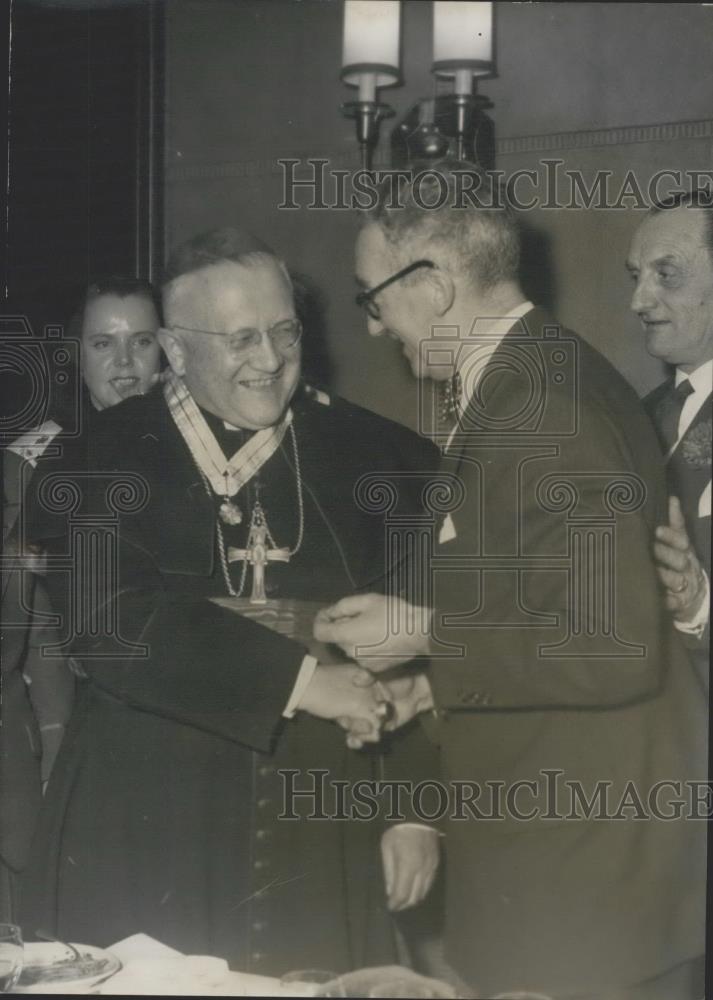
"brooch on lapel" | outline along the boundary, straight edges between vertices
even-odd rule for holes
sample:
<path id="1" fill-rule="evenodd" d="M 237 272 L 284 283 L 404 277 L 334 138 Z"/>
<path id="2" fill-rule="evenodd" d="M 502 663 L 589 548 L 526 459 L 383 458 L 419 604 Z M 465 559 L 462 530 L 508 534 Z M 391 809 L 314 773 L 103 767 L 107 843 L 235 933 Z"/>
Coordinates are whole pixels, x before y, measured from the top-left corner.
<path id="1" fill-rule="evenodd" d="M 711 466 L 713 431 L 713 422 L 709 420 L 696 425 L 684 438 L 682 444 L 682 454 L 686 463 L 700 469 Z"/>

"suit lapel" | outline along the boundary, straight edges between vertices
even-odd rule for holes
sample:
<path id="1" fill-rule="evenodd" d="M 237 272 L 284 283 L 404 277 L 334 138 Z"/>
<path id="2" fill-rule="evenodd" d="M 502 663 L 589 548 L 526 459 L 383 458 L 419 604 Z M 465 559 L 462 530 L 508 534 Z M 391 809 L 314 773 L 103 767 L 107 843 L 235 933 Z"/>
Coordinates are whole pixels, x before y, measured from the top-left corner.
<path id="1" fill-rule="evenodd" d="M 515 319 L 511 328 L 502 339 L 487 361 L 477 385 L 481 391 L 477 409 L 471 408 L 469 399 L 461 423 L 463 431 L 445 451 L 441 460 L 441 471 L 455 476 L 462 482 L 472 481 L 474 452 L 477 447 L 480 434 L 497 433 L 498 415 L 507 412 L 507 394 L 512 375 L 511 360 L 514 345 L 522 342 L 523 338 L 535 337 L 543 326 L 549 322 L 554 325 L 542 310 L 534 307 L 522 317 Z M 460 512 L 447 516 L 442 527 L 440 536 L 442 543 L 456 537 L 460 532 L 459 522 L 465 516 L 469 516 L 463 507 Z"/>
<path id="2" fill-rule="evenodd" d="M 556 325 L 543 310 L 535 307 L 523 316 L 514 320 L 511 328 L 498 345 L 487 362 L 478 383 L 482 393 L 478 412 L 466 410 L 463 422 L 464 428 L 473 427 L 473 433 L 478 433 L 481 422 L 480 415 L 486 423 L 489 416 L 496 417 L 501 410 L 501 394 L 507 386 L 511 373 L 509 357 L 512 353 L 514 345 L 526 338 L 535 338 L 543 327 Z M 452 446 L 446 449 L 441 465 L 442 471 L 457 474 L 461 466 L 466 444 L 466 440 L 459 440 L 457 436 Z"/>
<path id="3" fill-rule="evenodd" d="M 707 565 L 710 548 L 710 516 L 699 514 L 701 498 L 711 482 L 711 411 L 713 393 L 706 398 L 667 462 L 667 475 L 670 493 L 677 495 L 681 502 L 685 519 L 697 550 Z"/>
<path id="4" fill-rule="evenodd" d="M 677 455 L 683 448 L 684 442 L 689 441 L 691 437 L 697 436 L 696 429 L 707 422 L 711 423 L 711 411 L 713 404 L 713 394 L 711 392 L 700 407 L 693 420 L 682 437 L 678 441 L 672 453 L 671 458 Z"/>

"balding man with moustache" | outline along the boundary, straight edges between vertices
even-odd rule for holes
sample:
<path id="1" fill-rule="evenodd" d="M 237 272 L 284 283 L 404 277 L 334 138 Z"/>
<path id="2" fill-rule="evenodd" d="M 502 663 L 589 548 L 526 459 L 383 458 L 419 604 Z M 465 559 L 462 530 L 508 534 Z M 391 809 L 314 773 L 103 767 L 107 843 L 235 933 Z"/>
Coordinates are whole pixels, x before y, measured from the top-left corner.
<path id="1" fill-rule="evenodd" d="M 710 666 L 711 466 L 711 430 L 713 411 L 713 191 L 696 190 L 672 196 L 655 205 L 635 231 L 626 265 L 636 285 L 630 306 L 641 320 L 647 352 L 669 365 L 669 377 L 644 400 L 657 430 L 665 462 L 670 504 L 669 523 L 658 527 L 655 550 L 667 605 L 707 686 Z"/>

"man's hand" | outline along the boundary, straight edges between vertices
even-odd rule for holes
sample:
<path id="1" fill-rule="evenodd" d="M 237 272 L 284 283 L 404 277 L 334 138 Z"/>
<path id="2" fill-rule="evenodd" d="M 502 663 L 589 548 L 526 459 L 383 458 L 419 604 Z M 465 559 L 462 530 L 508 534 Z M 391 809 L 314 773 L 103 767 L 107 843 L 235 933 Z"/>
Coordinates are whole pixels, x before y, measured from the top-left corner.
<path id="1" fill-rule="evenodd" d="M 299 704 L 299 709 L 321 718 L 335 721 L 348 732 L 348 745 L 352 746 L 351 739 L 358 740 L 358 747 L 367 742 L 378 742 L 381 736 L 381 727 L 386 714 L 383 698 L 375 686 L 373 677 L 365 670 L 356 666 L 327 666 L 317 665 Z"/>
<path id="2" fill-rule="evenodd" d="M 415 906 L 424 899 L 433 885 L 440 859 L 439 833 L 434 829 L 409 824 L 393 826 L 382 835 L 381 849 L 388 908 L 394 912 Z"/>
<path id="3" fill-rule="evenodd" d="M 382 710 L 384 718 L 383 731 L 392 731 L 406 724 L 417 714 L 434 708 L 433 696 L 429 681 L 424 673 L 419 672 L 391 680 L 376 682 L 376 692 L 382 703 L 388 707 Z M 358 728 L 343 726 L 351 731 L 346 742 L 351 749 L 359 749 L 363 745 Z M 373 683 L 373 675 L 369 675 Z M 355 679 L 356 684 L 362 682 Z"/>
<path id="4" fill-rule="evenodd" d="M 314 636 L 319 641 L 339 645 L 347 656 L 373 672 L 384 671 L 428 652 L 431 615 L 430 609 L 415 607 L 400 599 L 373 593 L 346 597 L 335 604 L 318 612 L 314 625 Z M 357 656 L 357 647 L 373 647 L 362 651 Z"/>
<path id="5" fill-rule="evenodd" d="M 707 590 L 705 576 L 698 559 L 690 543 L 678 498 L 672 496 L 669 500 L 669 525 L 656 527 L 654 549 L 659 578 L 666 589 L 665 602 L 667 609 L 672 612 L 675 619 L 683 623 L 692 621 L 700 609 Z"/>
<path id="6" fill-rule="evenodd" d="M 422 672 L 417 672 L 393 680 L 377 682 L 380 692 L 392 705 L 392 709 L 384 729 L 391 731 L 403 726 L 418 714 L 434 708 L 433 694 L 427 676 Z"/>

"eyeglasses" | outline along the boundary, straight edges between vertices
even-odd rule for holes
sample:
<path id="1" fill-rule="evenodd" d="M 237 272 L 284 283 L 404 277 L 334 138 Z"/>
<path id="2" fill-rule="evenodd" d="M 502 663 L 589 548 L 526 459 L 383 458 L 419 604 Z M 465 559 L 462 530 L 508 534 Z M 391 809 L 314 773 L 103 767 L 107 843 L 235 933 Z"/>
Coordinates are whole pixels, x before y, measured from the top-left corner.
<path id="1" fill-rule="evenodd" d="M 181 330 L 226 338 L 229 350 L 236 354 L 248 352 L 262 344 L 262 334 L 261 330 L 247 328 L 230 333 L 219 331 L 211 331 L 174 324 L 171 328 Z M 265 332 L 274 348 L 281 352 L 286 352 L 298 343 L 302 335 L 302 324 L 296 317 L 279 323 Z"/>
<path id="2" fill-rule="evenodd" d="M 376 295 L 393 283 L 400 280 L 417 269 L 425 267 L 431 269 L 436 267 L 435 263 L 429 260 L 423 259 L 414 262 L 394 274 L 378 285 L 371 289 L 362 291 L 355 296 L 355 302 L 357 306 L 365 308 L 369 316 L 377 321 L 381 316 L 380 306 L 374 301 Z"/>

